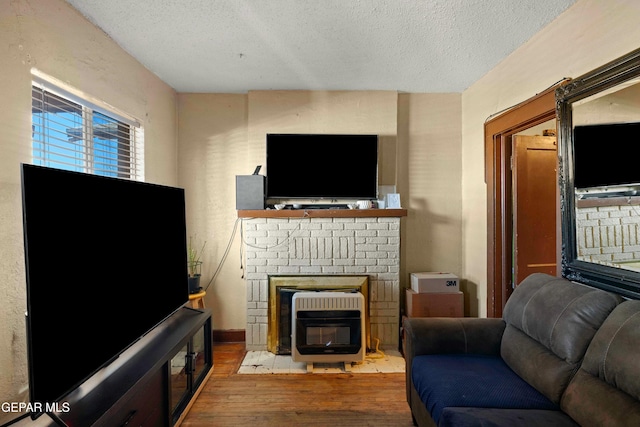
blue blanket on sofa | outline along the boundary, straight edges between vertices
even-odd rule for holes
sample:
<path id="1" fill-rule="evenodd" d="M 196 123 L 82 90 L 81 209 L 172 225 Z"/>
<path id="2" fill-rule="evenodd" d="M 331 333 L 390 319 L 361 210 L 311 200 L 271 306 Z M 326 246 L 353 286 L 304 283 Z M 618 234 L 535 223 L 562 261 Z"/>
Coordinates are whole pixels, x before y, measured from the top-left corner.
<path id="1" fill-rule="evenodd" d="M 498 357 L 466 354 L 454 354 L 452 355 L 422 355 L 415 358 L 412 365 L 412 377 L 413 383 L 421 399 L 434 421 L 438 424 L 443 410 L 450 407 L 555 410 L 559 407 L 522 379 Z"/>

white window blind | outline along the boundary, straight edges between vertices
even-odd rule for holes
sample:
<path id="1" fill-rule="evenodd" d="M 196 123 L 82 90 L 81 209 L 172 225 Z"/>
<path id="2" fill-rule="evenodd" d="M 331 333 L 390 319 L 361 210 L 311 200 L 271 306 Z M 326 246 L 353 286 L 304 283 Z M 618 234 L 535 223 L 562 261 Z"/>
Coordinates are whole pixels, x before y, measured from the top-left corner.
<path id="1" fill-rule="evenodd" d="M 39 165 L 106 176 L 137 180 L 144 180 L 142 152 L 143 131 L 139 124 L 87 101 L 60 88 L 53 88 L 34 82 L 32 89 L 32 147 L 34 164 Z"/>

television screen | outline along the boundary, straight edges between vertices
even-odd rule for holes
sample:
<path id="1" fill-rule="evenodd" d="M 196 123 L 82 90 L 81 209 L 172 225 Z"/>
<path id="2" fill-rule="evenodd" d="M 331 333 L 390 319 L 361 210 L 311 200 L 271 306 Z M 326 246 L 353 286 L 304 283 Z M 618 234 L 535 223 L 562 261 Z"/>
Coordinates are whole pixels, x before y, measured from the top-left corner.
<path id="1" fill-rule="evenodd" d="M 183 189 L 22 164 L 22 186 L 27 294 L 27 322 L 30 400 L 42 403 L 58 401 L 188 301 L 187 268 L 187 253 L 184 193 Z"/>
<path id="2" fill-rule="evenodd" d="M 313 199 L 373 199 L 377 198 L 378 148 L 378 135 L 288 134 L 266 134 L 266 158 L 267 198 L 288 199 L 298 198 Z"/>
<path id="3" fill-rule="evenodd" d="M 624 123 L 620 124 L 584 125 L 574 127 L 574 186 L 578 189 L 640 184 L 640 170 L 637 164 L 637 159 L 634 154 L 640 143 L 640 123 Z"/>

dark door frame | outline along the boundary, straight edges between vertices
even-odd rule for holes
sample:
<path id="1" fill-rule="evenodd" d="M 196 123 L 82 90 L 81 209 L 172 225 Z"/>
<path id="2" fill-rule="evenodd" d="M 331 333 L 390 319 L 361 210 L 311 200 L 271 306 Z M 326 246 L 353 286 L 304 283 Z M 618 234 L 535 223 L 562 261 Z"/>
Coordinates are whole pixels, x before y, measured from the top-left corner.
<path id="1" fill-rule="evenodd" d="M 511 288 L 512 248 L 511 211 L 511 136 L 537 125 L 556 118 L 556 109 L 555 92 L 556 88 L 566 83 L 566 80 L 551 87 L 494 118 L 488 120 L 485 124 L 485 182 L 487 186 L 487 317 L 500 318 Z"/>

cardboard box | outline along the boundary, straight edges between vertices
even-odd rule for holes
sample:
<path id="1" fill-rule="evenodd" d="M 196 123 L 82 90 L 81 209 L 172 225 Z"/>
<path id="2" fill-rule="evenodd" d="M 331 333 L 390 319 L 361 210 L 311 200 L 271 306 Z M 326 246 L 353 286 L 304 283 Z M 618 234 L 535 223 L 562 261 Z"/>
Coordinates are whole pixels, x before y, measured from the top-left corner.
<path id="1" fill-rule="evenodd" d="M 437 292 L 448 293 L 459 292 L 459 280 L 457 276 L 450 273 L 428 272 L 422 273 L 411 273 L 411 289 L 418 293 L 432 293 Z"/>
<path id="2" fill-rule="evenodd" d="M 464 294 L 461 292 L 444 293 L 440 292 L 434 293 L 418 293 L 410 289 L 406 289 L 406 313 L 408 317 L 464 317 Z"/>

